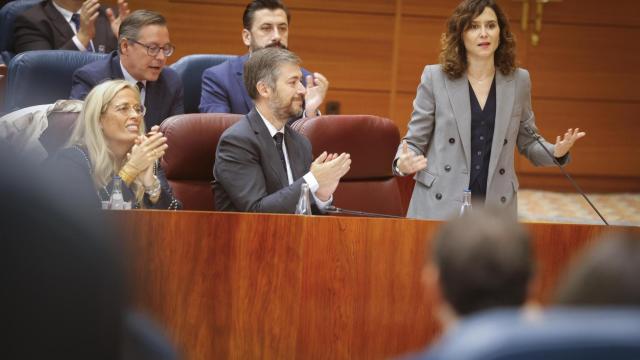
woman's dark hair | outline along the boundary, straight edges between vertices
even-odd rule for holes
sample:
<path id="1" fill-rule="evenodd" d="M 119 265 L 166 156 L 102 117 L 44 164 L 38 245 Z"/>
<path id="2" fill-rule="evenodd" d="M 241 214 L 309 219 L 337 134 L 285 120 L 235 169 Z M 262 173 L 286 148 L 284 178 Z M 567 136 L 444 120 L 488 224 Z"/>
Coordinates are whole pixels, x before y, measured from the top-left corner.
<path id="1" fill-rule="evenodd" d="M 510 30 L 509 22 L 505 14 L 494 0 L 465 0 L 457 6 L 447 23 L 447 31 L 441 35 L 441 51 L 439 56 L 439 60 L 443 70 L 450 78 L 455 79 L 461 77 L 467 68 L 467 55 L 463 38 L 463 34 L 469 27 L 474 18 L 480 15 L 486 7 L 492 8 L 496 14 L 498 23 L 500 30 L 500 42 L 495 54 L 494 61 L 497 68 L 504 76 L 513 73 L 516 67 L 515 60 L 515 51 L 516 45 L 514 37 Z"/>

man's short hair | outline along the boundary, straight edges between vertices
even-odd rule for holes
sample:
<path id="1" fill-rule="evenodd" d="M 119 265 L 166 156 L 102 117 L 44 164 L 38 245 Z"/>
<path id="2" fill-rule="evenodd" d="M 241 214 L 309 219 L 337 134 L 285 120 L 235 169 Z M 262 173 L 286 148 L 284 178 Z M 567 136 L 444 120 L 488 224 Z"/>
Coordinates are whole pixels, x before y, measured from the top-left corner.
<path id="1" fill-rule="evenodd" d="M 271 89 L 275 89 L 276 82 L 279 75 L 279 70 L 280 66 L 286 63 L 291 63 L 296 65 L 300 65 L 301 61 L 299 57 L 294 53 L 285 49 L 273 47 L 269 47 L 253 52 L 244 65 L 244 83 L 250 97 L 255 101 L 258 97 L 257 84 L 261 81 L 265 82 Z"/>
<path id="2" fill-rule="evenodd" d="M 274 10 L 281 9 L 286 13 L 287 19 L 287 23 L 290 23 L 291 18 L 290 13 L 287 7 L 279 0 L 254 0 L 247 5 L 243 14 L 243 25 L 245 29 L 250 30 L 253 24 L 254 16 L 255 12 L 264 9 Z"/>
<path id="3" fill-rule="evenodd" d="M 444 224 L 439 230 L 434 240 L 432 258 L 439 271 L 439 281 L 444 297 L 458 315 L 463 316 L 483 310 L 498 307 L 511 307 L 524 305 L 527 297 L 528 285 L 533 273 L 533 264 L 530 234 L 511 217 L 497 210 L 477 209 L 470 213 Z"/>
<path id="4" fill-rule="evenodd" d="M 141 29 L 146 26 L 153 25 L 166 26 L 167 24 L 166 20 L 160 13 L 149 10 L 137 10 L 130 13 L 122 22 L 119 28 L 119 42 L 124 39 L 137 40 Z"/>
<path id="5" fill-rule="evenodd" d="M 564 279 L 559 286 L 556 301 L 559 305 L 574 306 L 640 306 L 640 281 L 638 277 L 640 273 L 640 236 L 631 232 L 606 235 L 600 239 L 581 256 L 571 267 Z"/>

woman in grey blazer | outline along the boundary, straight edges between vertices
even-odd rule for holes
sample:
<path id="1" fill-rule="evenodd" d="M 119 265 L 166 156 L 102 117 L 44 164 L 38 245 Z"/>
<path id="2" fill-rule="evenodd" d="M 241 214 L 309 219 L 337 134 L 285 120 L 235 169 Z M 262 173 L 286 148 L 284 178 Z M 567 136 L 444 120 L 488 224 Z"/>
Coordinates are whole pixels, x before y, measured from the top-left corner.
<path id="1" fill-rule="evenodd" d="M 407 217 L 445 219 L 454 215 L 461 209 L 463 190 L 468 189 L 472 191 L 474 203 L 507 208 L 516 216 L 518 182 L 514 168 L 514 146 L 536 166 L 551 166 L 553 161 L 535 139 L 531 132 L 537 133 L 534 114 L 531 108 L 530 79 L 527 70 L 515 67 L 515 42 L 505 15 L 494 0 L 466 0 L 459 4 L 448 21 L 447 30 L 442 37 L 440 64 L 426 66 L 413 104 L 414 108 L 407 132 L 398 149 L 393 165 L 394 174 L 403 176 L 415 173 L 416 181 Z M 542 139 L 548 150 L 563 164 L 569 160 L 568 153 L 574 142 L 586 134 L 577 129 L 568 129 L 563 137 L 557 136 L 555 146 Z"/>

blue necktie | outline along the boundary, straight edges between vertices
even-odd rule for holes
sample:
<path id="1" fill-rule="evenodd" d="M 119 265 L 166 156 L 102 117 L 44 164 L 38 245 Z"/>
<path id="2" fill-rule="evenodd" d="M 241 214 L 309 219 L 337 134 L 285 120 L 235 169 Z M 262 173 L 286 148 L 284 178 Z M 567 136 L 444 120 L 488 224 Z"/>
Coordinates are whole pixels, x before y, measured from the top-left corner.
<path id="1" fill-rule="evenodd" d="M 75 26 L 76 32 L 76 33 L 79 31 L 80 27 L 80 16 L 78 13 L 74 13 L 71 18 L 71 20 Z M 88 48 L 89 51 L 95 52 L 95 51 L 91 42 L 91 40 L 90 40 Z"/>
<path id="2" fill-rule="evenodd" d="M 80 18 L 79 14 L 75 13 L 74 13 L 71 18 L 71 20 L 74 24 L 75 26 L 76 32 L 78 32 L 80 27 Z"/>
<path id="3" fill-rule="evenodd" d="M 279 132 L 277 132 L 273 137 L 275 141 L 277 150 L 285 172 L 286 175 L 287 173 L 287 169 L 286 162 L 283 150 L 283 140 L 284 134 Z"/>

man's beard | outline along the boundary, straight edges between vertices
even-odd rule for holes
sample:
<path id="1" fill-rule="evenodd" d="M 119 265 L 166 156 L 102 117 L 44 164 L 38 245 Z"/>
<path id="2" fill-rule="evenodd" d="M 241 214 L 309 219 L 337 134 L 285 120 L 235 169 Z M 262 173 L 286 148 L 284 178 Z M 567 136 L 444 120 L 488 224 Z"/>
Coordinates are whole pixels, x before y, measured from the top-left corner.
<path id="1" fill-rule="evenodd" d="M 256 44 L 252 42 L 251 47 L 250 45 L 251 49 L 252 52 L 260 50 L 266 48 L 275 48 L 275 47 L 283 49 L 288 50 L 288 47 L 281 42 L 279 42 L 271 43 L 263 47 L 260 47 Z"/>
<path id="2" fill-rule="evenodd" d="M 266 46 L 265 48 L 273 48 L 277 47 L 283 49 L 288 50 L 287 46 L 280 42 L 274 42 L 276 43 L 271 43 Z"/>
<path id="3" fill-rule="evenodd" d="M 269 105 L 275 117 L 280 120 L 285 121 L 292 118 L 297 118 L 301 117 L 303 113 L 303 108 L 304 98 L 303 96 L 291 98 L 289 102 L 285 104 L 279 98 L 277 93 L 278 92 L 274 93 L 275 99 L 270 101 Z M 295 108 L 294 101 L 299 99 L 301 101 L 297 103 L 300 104 L 298 109 Z"/>

